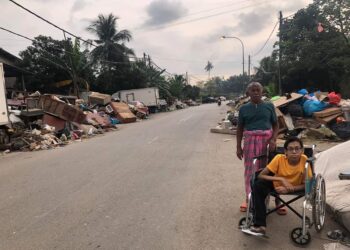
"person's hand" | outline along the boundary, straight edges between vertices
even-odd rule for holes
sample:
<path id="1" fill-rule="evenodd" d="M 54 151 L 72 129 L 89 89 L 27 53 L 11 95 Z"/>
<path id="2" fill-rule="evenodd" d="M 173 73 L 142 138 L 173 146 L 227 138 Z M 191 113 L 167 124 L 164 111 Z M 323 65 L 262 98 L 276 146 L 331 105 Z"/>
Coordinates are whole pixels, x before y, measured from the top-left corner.
<path id="1" fill-rule="evenodd" d="M 294 186 L 288 182 L 285 178 L 282 178 L 281 180 L 283 187 L 285 187 L 289 192 L 293 192 L 294 190 Z"/>
<path id="2" fill-rule="evenodd" d="M 237 149 L 236 154 L 239 159 L 242 160 L 243 156 L 243 152 L 242 147 L 237 147 Z"/>
<path id="3" fill-rule="evenodd" d="M 271 152 L 275 151 L 276 147 L 276 140 L 272 138 L 271 140 L 270 138 L 268 145 L 269 143 L 269 151 Z"/>
<path id="4" fill-rule="evenodd" d="M 279 186 L 275 188 L 275 191 L 280 194 L 287 194 L 289 191 L 283 186 Z"/>

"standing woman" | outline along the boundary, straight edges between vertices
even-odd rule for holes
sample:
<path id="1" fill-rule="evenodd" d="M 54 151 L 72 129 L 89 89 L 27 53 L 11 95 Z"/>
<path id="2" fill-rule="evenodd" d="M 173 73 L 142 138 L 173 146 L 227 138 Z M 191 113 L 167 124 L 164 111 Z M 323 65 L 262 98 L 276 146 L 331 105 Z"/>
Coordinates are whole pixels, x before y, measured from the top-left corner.
<path id="1" fill-rule="evenodd" d="M 242 106 L 239 111 L 239 115 L 236 138 L 237 138 L 237 149 L 236 154 L 241 161 L 243 157 L 244 159 L 245 172 L 244 170 L 245 185 L 246 199 L 240 207 L 240 211 L 245 212 L 247 208 L 248 195 L 250 192 L 250 181 L 251 175 L 255 173 L 259 169 L 264 167 L 259 161 L 254 168 L 253 163 L 253 157 L 266 153 L 267 144 L 272 151 L 276 148 L 276 141 L 278 133 L 278 127 L 277 118 L 274 105 L 270 102 L 264 102 L 262 99 L 263 86 L 257 82 L 251 82 L 247 88 L 247 93 L 250 98 L 250 102 Z M 244 137 L 243 148 L 242 147 L 242 140 Z"/>

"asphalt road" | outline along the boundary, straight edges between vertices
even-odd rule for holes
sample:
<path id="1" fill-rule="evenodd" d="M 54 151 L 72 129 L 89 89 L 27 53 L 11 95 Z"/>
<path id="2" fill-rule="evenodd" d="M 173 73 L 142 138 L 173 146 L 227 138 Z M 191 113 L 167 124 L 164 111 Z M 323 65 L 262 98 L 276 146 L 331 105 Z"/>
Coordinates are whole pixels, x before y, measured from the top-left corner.
<path id="1" fill-rule="evenodd" d="M 151 249 L 295 249 L 289 238 L 289 230 L 300 225 L 300 220 L 291 213 L 286 216 L 271 215 L 268 219 L 268 240 L 245 235 L 238 230 L 237 224 L 242 215 L 238 209 L 243 197 L 243 165 L 235 156 L 235 137 L 229 135 L 213 134 L 208 131 L 224 116 L 226 109 L 225 105 L 219 107 L 214 103 L 178 111 L 154 115 L 148 120 L 132 124 L 122 125 L 118 131 L 53 150 L 27 153 L 14 153 L 0 157 L 0 249 Z M 321 239 L 329 229 L 334 229 L 338 227 L 332 220 L 327 219 L 325 232 L 318 236 L 312 228 L 313 241 L 308 249 L 322 249 L 322 245 L 329 242 Z"/>

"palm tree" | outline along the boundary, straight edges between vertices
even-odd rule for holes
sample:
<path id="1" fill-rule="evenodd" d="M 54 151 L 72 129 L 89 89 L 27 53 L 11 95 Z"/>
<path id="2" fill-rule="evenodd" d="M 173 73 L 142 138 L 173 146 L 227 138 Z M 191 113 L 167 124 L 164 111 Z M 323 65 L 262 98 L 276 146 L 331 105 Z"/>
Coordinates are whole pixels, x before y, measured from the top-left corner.
<path id="1" fill-rule="evenodd" d="M 209 61 L 208 60 L 207 64 L 204 69 L 208 72 L 208 78 L 210 78 L 210 71 L 214 68 L 213 64 Z"/>
<path id="2" fill-rule="evenodd" d="M 112 13 L 107 16 L 100 14 L 97 19 L 93 21 L 87 30 L 96 35 L 98 39 L 93 41 L 97 44 L 97 47 L 92 50 L 92 54 L 93 58 L 102 64 L 106 65 L 105 61 L 109 61 L 125 63 L 129 63 L 129 56 L 134 56 L 134 51 L 131 49 L 125 46 L 125 42 L 129 42 L 132 38 L 130 31 L 126 30 L 117 31 L 117 20 L 120 19 L 112 14 Z"/>

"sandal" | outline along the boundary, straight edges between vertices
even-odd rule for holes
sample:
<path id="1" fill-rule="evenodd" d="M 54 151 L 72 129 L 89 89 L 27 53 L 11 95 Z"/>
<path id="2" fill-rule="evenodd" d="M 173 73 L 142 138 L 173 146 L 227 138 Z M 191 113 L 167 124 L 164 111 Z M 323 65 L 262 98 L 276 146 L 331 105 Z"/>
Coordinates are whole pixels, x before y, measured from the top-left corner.
<path id="1" fill-rule="evenodd" d="M 283 208 L 278 208 L 276 212 L 277 212 L 278 215 L 286 215 L 287 213 L 287 211 L 285 207 L 281 207 Z"/>
<path id="2" fill-rule="evenodd" d="M 243 202 L 240 207 L 240 211 L 242 212 L 246 212 L 247 210 L 247 203 L 245 202 Z"/>
<path id="3" fill-rule="evenodd" d="M 266 233 L 266 229 L 264 227 L 258 226 L 251 226 L 250 229 L 251 232 L 258 234 L 265 235 Z"/>

